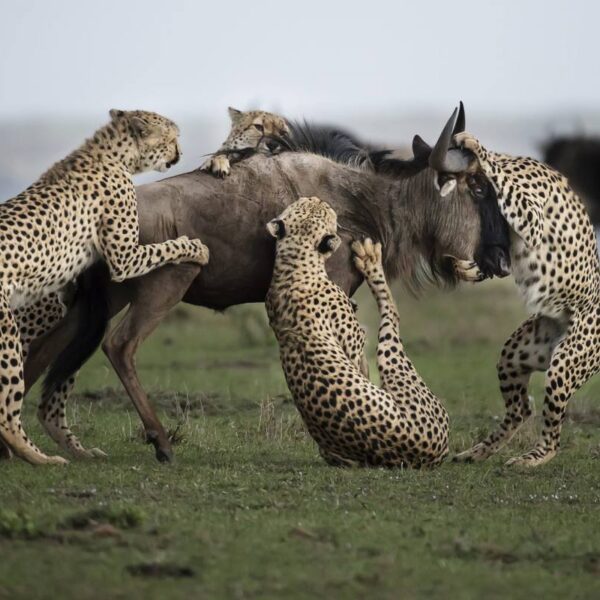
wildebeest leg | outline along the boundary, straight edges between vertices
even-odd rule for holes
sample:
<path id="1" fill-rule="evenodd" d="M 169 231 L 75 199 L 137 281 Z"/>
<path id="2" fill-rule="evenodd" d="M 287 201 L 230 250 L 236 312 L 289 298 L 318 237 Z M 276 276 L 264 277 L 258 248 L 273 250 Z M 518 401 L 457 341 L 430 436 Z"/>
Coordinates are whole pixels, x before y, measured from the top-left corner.
<path id="1" fill-rule="evenodd" d="M 12 452 L 8 446 L 6 446 L 0 439 L 0 460 L 7 460 L 11 458 L 12 458 Z"/>
<path id="2" fill-rule="evenodd" d="M 172 449 L 169 439 L 148 398 L 140 383 L 135 366 L 135 354 L 141 342 L 154 330 L 170 309 L 182 299 L 193 279 L 200 273 L 201 267 L 189 264 L 172 267 L 165 267 L 150 274 L 140 281 L 126 313 L 118 325 L 107 335 L 102 348 L 110 361 L 134 404 L 144 426 L 147 442 L 154 445 L 157 459 L 162 462 L 170 461 L 172 457 Z"/>
<path id="3" fill-rule="evenodd" d="M 558 321 L 543 316 L 533 316 L 524 322 L 510 337 L 504 345 L 497 368 L 501 391 L 506 409 L 505 417 L 497 430 L 471 448 L 455 456 L 453 460 L 457 462 L 476 462 L 484 460 L 495 453 L 511 439 L 532 413 L 528 392 L 528 386 L 531 374 L 535 371 L 543 371 L 548 368 L 552 351 L 564 329 Z"/>

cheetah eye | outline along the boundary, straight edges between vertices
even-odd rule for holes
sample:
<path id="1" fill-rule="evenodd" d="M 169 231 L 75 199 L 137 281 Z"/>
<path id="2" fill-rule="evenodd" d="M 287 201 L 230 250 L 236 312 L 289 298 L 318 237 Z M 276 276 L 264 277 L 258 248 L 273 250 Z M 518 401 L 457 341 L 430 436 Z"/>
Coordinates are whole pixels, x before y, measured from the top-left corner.
<path id="1" fill-rule="evenodd" d="M 259 124 L 254 124 L 254 126 L 258 131 L 262 133 L 264 132 L 264 128 L 263 125 Z"/>

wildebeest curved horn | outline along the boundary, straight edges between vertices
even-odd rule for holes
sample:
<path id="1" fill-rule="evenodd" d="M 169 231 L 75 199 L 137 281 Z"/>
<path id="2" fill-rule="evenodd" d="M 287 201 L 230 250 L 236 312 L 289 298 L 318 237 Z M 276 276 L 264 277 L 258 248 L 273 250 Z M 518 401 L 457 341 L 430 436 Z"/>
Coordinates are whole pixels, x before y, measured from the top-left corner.
<path id="1" fill-rule="evenodd" d="M 456 107 L 450 118 L 447 122 L 429 157 L 429 163 L 430 167 L 439 172 L 456 173 L 466 170 L 470 162 L 469 157 L 463 153 L 461 149 L 449 149 L 454 132 L 455 126 L 458 120 L 457 116 L 460 110 Z"/>
<path id="2" fill-rule="evenodd" d="M 466 120 L 464 106 L 462 101 L 460 101 L 459 108 L 458 116 L 453 130 L 453 135 L 456 135 L 457 133 L 461 133 L 465 131 L 466 124 Z"/>

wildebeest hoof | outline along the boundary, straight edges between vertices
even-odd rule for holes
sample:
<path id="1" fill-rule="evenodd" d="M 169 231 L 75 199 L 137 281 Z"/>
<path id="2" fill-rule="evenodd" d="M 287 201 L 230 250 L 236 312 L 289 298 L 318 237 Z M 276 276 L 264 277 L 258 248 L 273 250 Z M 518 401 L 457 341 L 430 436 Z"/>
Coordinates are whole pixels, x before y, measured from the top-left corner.
<path id="1" fill-rule="evenodd" d="M 165 448 L 161 448 L 157 447 L 155 451 L 155 455 L 157 460 L 162 463 L 171 463 L 173 460 L 173 453 L 171 449 Z"/>

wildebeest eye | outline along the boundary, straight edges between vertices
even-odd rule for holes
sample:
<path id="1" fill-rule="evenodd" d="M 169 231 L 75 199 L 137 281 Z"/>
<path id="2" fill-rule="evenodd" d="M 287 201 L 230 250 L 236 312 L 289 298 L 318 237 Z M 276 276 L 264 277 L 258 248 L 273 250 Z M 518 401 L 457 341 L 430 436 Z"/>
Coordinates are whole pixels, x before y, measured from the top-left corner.
<path id="1" fill-rule="evenodd" d="M 264 128 L 263 125 L 259 124 L 254 124 L 254 126 L 260 133 L 264 132 Z"/>
<path id="2" fill-rule="evenodd" d="M 487 185 L 478 178 L 473 176 L 467 178 L 467 183 L 471 192 L 475 198 L 480 199 L 486 198 L 487 190 Z"/>

